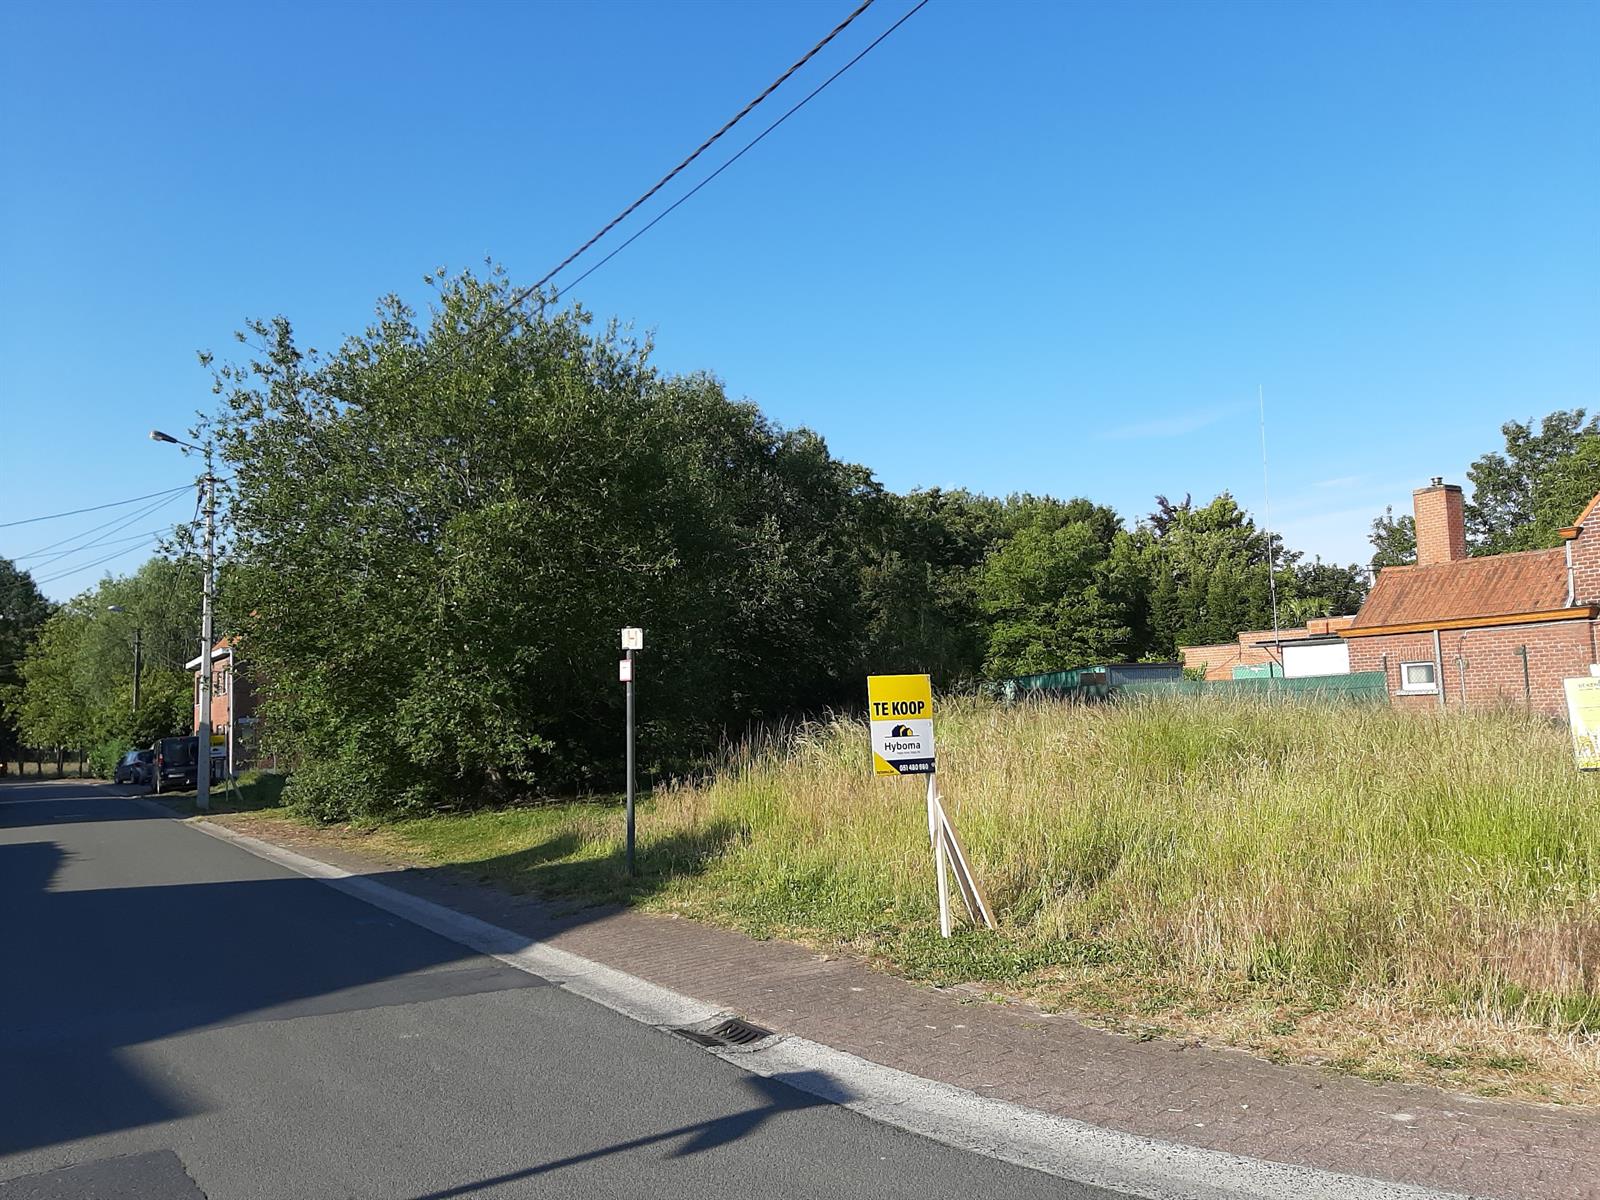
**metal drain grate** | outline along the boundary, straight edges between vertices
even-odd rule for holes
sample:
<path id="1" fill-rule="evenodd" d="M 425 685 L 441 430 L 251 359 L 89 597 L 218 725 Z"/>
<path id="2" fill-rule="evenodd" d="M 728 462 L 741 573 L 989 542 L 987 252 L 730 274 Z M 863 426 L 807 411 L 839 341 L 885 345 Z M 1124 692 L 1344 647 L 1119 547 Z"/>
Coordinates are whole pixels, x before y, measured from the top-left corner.
<path id="1" fill-rule="evenodd" d="M 680 1028 L 673 1031 L 679 1035 L 704 1046 L 716 1048 L 731 1046 L 746 1046 L 773 1035 L 771 1031 L 735 1017 L 722 1020 L 706 1029 L 690 1028 Z"/>

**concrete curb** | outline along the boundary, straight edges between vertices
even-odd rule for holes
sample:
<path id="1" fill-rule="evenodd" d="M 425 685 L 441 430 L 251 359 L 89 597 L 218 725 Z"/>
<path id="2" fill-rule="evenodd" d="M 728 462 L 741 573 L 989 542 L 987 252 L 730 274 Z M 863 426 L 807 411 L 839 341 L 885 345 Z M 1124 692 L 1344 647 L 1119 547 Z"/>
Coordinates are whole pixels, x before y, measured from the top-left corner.
<path id="1" fill-rule="evenodd" d="M 1461 1195 L 1269 1161 L 1146 1138 L 1032 1110 L 887 1067 L 797 1036 L 778 1036 L 745 1049 L 709 1050 L 729 1063 L 762 1077 L 773 1077 L 877 1121 L 950 1145 L 1077 1182 L 1156 1200 L 1468 1200 Z M 724 1013 L 713 1005 L 417 897 L 343 869 L 201 819 L 185 822 L 192 828 L 301 875 L 310 877 L 403 919 L 640 1022 L 666 1030 L 699 1024 Z M 177 814 L 155 802 L 143 801 L 169 817 Z"/>

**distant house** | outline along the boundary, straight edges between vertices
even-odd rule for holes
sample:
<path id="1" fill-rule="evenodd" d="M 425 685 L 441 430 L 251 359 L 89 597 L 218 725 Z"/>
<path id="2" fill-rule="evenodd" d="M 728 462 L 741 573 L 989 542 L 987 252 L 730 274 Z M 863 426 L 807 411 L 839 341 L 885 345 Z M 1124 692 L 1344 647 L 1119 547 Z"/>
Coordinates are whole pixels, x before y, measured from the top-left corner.
<path id="1" fill-rule="evenodd" d="M 253 760 L 255 716 L 254 694 L 247 678 L 237 670 L 234 639 L 226 637 L 215 643 L 210 656 L 212 685 L 211 720 L 214 751 L 220 747 L 226 756 L 228 774 L 234 774 L 241 765 Z M 197 657 L 184 665 L 194 673 L 193 728 L 198 734 L 200 723 L 201 658 Z"/>
<path id="2" fill-rule="evenodd" d="M 1467 556 L 1462 489 L 1437 478 L 1414 494 L 1417 547 L 1416 565 L 1383 568 L 1354 622 L 1337 633 L 1348 645 L 1350 671 L 1384 671 L 1395 702 L 1416 707 L 1511 703 L 1553 715 L 1565 712 L 1563 679 L 1587 674 L 1597 660 L 1596 621 L 1600 604 L 1600 495 L 1562 533 L 1563 545 L 1551 549 L 1478 557 Z"/>
<path id="3" fill-rule="evenodd" d="M 1348 673 L 1350 669 L 1338 631 L 1349 625 L 1355 618 L 1347 616 L 1313 619 L 1306 626 L 1279 630 L 1258 630 L 1242 632 L 1232 642 L 1179 648 L 1185 669 L 1203 669 L 1207 680 L 1226 680 L 1259 676 L 1299 677 Z"/>

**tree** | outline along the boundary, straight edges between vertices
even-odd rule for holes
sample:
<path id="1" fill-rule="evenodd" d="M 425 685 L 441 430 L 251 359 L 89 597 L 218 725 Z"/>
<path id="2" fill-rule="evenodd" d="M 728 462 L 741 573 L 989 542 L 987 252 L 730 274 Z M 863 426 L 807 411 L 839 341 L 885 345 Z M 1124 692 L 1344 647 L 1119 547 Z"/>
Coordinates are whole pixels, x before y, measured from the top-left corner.
<path id="1" fill-rule="evenodd" d="M 1029 497 L 1016 503 L 1017 529 L 989 555 L 978 572 L 979 605 L 989 620 L 985 668 L 991 678 L 1058 670 L 1124 658 L 1130 649 L 1132 631 L 1112 593 L 1110 572 L 1111 544 L 1120 527 L 1114 512 L 1084 501 L 1044 502 Z"/>
<path id="2" fill-rule="evenodd" d="M 152 558 L 131 575 L 107 578 L 53 611 L 22 659 L 12 707 L 22 736 L 34 746 L 77 750 L 114 742 L 120 749 L 150 745 L 155 739 L 192 730 L 192 675 L 183 664 L 197 653 L 199 565 L 192 560 L 169 560 Z M 133 710 L 133 631 L 140 632 L 143 651 L 139 710 Z"/>
<path id="3" fill-rule="evenodd" d="M 1170 505 L 1172 527 L 1131 535 L 1104 505 L 1024 495 L 1004 500 L 940 490 L 889 496 L 865 468 L 836 460 L 814 432 L 778 427 L 708 374 L 668 375 L 652 365 L 649 344 L 513 288 L 500 271 L 429 279 L 436 296 L 426 317 L 387 297 L 369 326 L 330 354 L 302 351 L 286 318 L 250 323 L 251 362 L 214 366 L 220 409 L 207 421 L 232 475 L 225 608 L 235 616 L 271 749 L 299 765 L 290 798 L 325 818 L 385 815 L 614 786 L 622 691 L 614 683 L 616 630 L 643 625 L 641 741 L 650 772 L 695 769 L 724 737 L 756 724 L 859 701 L 864 672 L 926 670 L 946 687 L 994 674 L 1171 651 L 1174 629 L 1235 632 L 1267 609 L 1267 540 L 1227 496 L 1202 509 Z M 1278 584 L 1293 596 L 1295 556 L 1278 550 Z"/>
<path id="4" fill-rule="evenodd" d="M 1368 591 L 1367 572 L 1357 564 L 1346 565 L 1326 564 L 1318 558 L 1309 564 L 1300 563 L 1294 567 L 1297 596 L 1288 602 L 1289 623 L 1301 625 L 1311 618 L 1353 615 L 1358 611 Z"/>
<path id="5" fill-rule="evenodd" d="M 1594 442 L 1600 435 L 1600 416 L 1588 417 L 1582 408 L 1552 412 L 1543 418 L 1535 432 L 1532 423 L 1508 422 L 1500 428 L 1505 440 L 1505 451 L 1493 451 L 1477 459 L 1466 472 L 1473 488 L 1472 502 L 1466 506 L 1467 531 L 1473 554 L 1492 554 L 1554 546 L 1560 541 L 1556 531 L 1573 521 L 1591 497 L 1600 491 L 1600 458 L 1595 457 Z"/>
<path id="6" fill-rule="evenodd" d="M 999 500 L 959 490 L 932 489 L 884 498 L 883 519 L 861 575 L 867 649 L 862 673 L 927 672 L 939 689 L 963 687 L 981 677 L 986 648 L 985 627 L 977 593 L 975 569 L 1007 532 L 1005 505 Z"/>
<path id="7" fill-rule="evenodd" d="M 1387 566 L 1406 565 L 1416 562 L 1415 518 L 1409 514 L 1395 518 L 1392 506 L 1388 506 L 1382 516 L 1373 520 L 1368 539 L 1374 550 L 1370 565 L 1375 571 Z"/>
<path id="8" fill-rule="evenodd" d="M 1195 507 L 1190 497 L 1175 505 L 1160 496 L 1150 524 L 1132 534 L 1142 564 L 1149 607 L 1146 653 L 1163 658 L 1175 657 L 1179 646 L 1231 641 L 1240 631 L 1272 627 L 1273 582 L 1280 608 L 1300 595 L 1295 565 L 1301 554 L 1284 548 L 1278 535 L 1271 535 L 1272 580 L 1268 582 L 1269 538 L 1226 492 L 1203 507 Z"/>
<path id="9" fill-rule="evenodd" d="M 61 606 L 48 618 L 20 664 L 21 688 L 14 708 L 23 740 L 38 748 L 87 748 L 94 740 L 95 727 L 91 699 L 81 685 L 80 672 L 83 632 L 89 618 L 86 608 L 76 601 Z"/>
<path id="10" fill-rule="evenodd" d="M 15 759 L 21 771 L 22 740 L 17 708 L 20 703 L 21 664 L 50 614 L 52 606 L 39 590 L 29 573 L 18 569 L 12 560 L 0 558 L 0 761 Z"/>
<path id="11" fill-rule="evenodd" d="M 260 681 L 263 724 L 279 750 L 302 760 L 291 794 L 324 817 L 457 806 L 616 783 L 621 693 L 615 682 L 617 629 L 643 625 L 641 741 L 657 772 L 688 767 L 727 730 L 854 699 L 865 653 L 862 571 L 881 554 L 886 502 L 866 470 L 834 459 L 814 432 L 778 428 L 708 375 L 662 375 L 649 362 L 649 348 L 610 327 L 596 334 L 583 310 L 547 311 L 538 295 L 513 308 L 511 286 L 497 273 L 438 280 L 436 306 L 426 323 L 393 297 L 382 302 L 375 323 L 331 355 L 302 354 L 286 319 L 251 326 L 260 348 L 253 364 L 218 369 L 223 405 L 214 428 L 233 473 L 234 606 L 242 617 L 243 651 Z"/>
<path id="12" fill-rule="evenodd" d="M 1600 491 L 1600 435 L 1589 433 L 1577 438 L 1571 451 L 1552 462 L 1539 477 L 1535 491 L 1533 518 L 1527 539 L 1537 548 L 1560 545 L 1560 530 L 1571 526 L 1586 510 L 1589 504 Z"/>

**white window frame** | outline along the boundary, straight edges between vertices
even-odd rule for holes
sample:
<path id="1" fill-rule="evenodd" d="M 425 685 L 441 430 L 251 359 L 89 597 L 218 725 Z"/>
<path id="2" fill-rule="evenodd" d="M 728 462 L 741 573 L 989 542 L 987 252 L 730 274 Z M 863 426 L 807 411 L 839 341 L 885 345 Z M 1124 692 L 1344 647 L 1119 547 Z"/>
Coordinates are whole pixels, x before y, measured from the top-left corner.
<path id="1" fill-rule="evenodd" d="M 1399 664 L 1399 676 L 1401 685 L 1398 694 L 1415 695 L 1433 695 L 1438 693 L 1438 665 L 1432 659 L 1404 661 Z M 1432 681 L 1425 684 L 1413 684 L 1407 681 L 1407 670 L 1414 667 L 1427 667 L 1432 677 Z"/>

